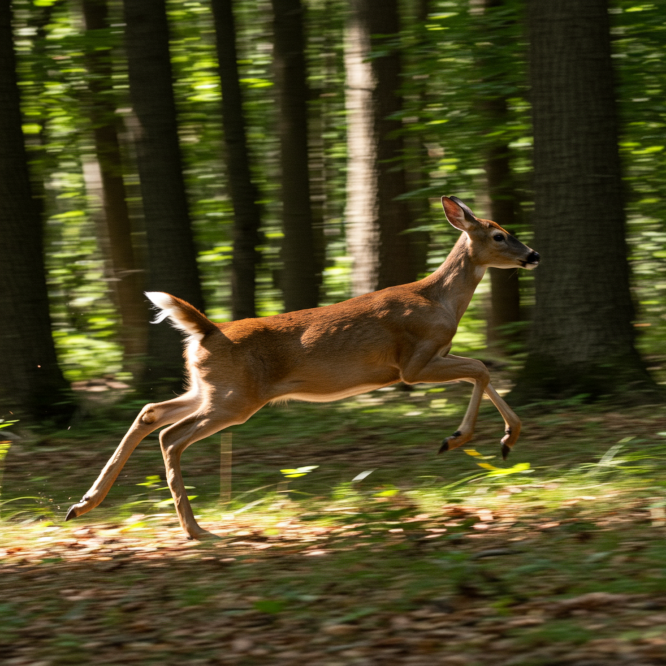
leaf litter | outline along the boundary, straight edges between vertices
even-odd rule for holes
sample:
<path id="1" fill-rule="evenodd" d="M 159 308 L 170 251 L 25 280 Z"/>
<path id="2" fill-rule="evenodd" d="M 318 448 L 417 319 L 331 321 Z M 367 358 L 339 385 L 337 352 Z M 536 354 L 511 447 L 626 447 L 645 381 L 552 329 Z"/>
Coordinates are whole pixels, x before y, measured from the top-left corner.
<path id="1" fill-rule="evenodd" d="M 55 522 L 45 509 L 32 521 L 22 514 L 0 523 L 0 663 L 10 666 L 42 666 L 79 663 L 198 664 L 420 664 L 516 666 L 549 665 L 666 664 L 666 554 L 662 513 L 666 476 L 656 448 L 649 449 L 654 433 L 666 431 L 666 421 L 656 411 L 635 410 L 610 418 L 567 410 L 536 418 L 522 445 L 528 453 L 502 469 L 518 466 L 516 474 L 494 473 L 500 463 L 477 463 L 488 455 L 448 457 L 449 480 L 440 471 L 424 484 L 426 465 L 413 459 L 423 455 L 421 445 L 395 438 L 378 443 L 387 432 L 365 432 L 348 421 L 337 431 L 330 420 L 321 427 L 348 439 L 336 449 L 331 437 L 324 457 L 312 455 L 323 446 L 320 437 L 305 451 L 301 440 L 282 448 L 276 459 L 267 441 L 253 455 L 242 450 L 235 460 L 235 473 L 251 472 L 253 484 L 263 478 L 256 461 L 264 452 L 275 468 L 276 488 L 248 494 L 235 505 L 218 507 L 202 502 L 202 524 L 220 537 L 206 542 L 185 541 L 174 515 L 157 506 L 165 499 L 157 479 L 128 478 L 127 489 L 141 487 L 142 499 L 90 514 L 77 524 Z M 20 447 L 4 474 L 10 481 L 35 474 L 35 451 Z M 620 439 L 617 428 L 633 433 L 635 446 L 609 453 Z M 193 480 L 209 449 L 184 472 Z M 414 425 L 393 422 L 400 434 L 410 435 Z M 480 424 L 477 441 L 486 440 L 492 427 Z M 351 480 L 322 490 L 332 476 Z M 81 463 L 90 470 L 87 454 L 80 456 Z M 337 467 L 325 476 L 331 457 Z M 401 475 L 386 473 L 402 465 Z"/>

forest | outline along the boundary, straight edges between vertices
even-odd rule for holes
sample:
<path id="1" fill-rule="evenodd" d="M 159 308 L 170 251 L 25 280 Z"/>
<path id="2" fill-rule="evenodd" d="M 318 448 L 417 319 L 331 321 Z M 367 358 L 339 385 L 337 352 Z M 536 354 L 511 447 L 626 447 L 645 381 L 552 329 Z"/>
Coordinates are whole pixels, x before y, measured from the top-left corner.
<path id="1" fill-rule="evenodd" d="M 666 10 L 657 2 L 634 0 L 4 0 L 0 2 L 0 543 L 1 588 L 23 592 L 0 603 L 0 659 L 12 664 L 192 663 L 417 664 L 666 664 L 663 534 L 666 523 L 666 116 Z M 483 360 L 497 389 L 523 420 L 523 434 L 508 462 L 497 455 L 498 416 L 484 399 L 473 444 L 435 458 L 441 438 L 460 422 L 472 391 L 468 383 L 399 385 L 327 405 L 269 405 L 246 423 L 197 443 L 184 457 L 185 479 L 196 513 L 218 538 L 188 543 L 178 529 L 156 434 L 139 447 L 102 507 L 65 525 L 66 508 L 90 486 L 143 405 L 183 393 L 183 334 L 161 322 L 144 292 L 166 292 L 187 301 L 218 323 L 315 308 L 427 277 L 441 265 L 460 235 L 441 210 L 443 195 L 458 197 L 480 217 L 493 220 L 541 255 L 536 271 L 489 268 L 458 327 L 451 352 Z"/>

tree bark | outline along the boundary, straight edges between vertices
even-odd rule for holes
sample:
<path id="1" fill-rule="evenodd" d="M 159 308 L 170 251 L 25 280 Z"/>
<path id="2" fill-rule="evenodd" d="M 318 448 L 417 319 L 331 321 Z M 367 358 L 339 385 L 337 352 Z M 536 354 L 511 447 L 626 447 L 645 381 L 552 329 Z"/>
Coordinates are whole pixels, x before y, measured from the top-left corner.
<path id="1" fill-rule="evenodd" d="M 125 0 L 126 42 L 131 100 L 138 124 L 137 156 L 146 229 L 148 273 L 146 283 L 148 291 L 164 291 L 184 299 L 199 309 L 203 309 L 203 301 L 196 260 L 196 255 L 182 170 L 182 158 L 178 138 L 177 117 L 172 84 L 172 72 L 169 50 L 169 36 L 165 0 Z M 157 325 L 149 327 L 148 360 L 144 381 L 147 387 L 180 388 L 182 384 L 182 336 L 169 326 Z"/>
<path id="2" fill-rule="evenodd" d="M 536 271 L 536 304 L 526 365 L 514 392 L 521 400 L 583 393 L 592 396 L 633 393 L 652 384 L 634 347 L 633 308 L 630 292 L 614 89 L 607 0 L 530 0 L 529 7 L 531 78 L 534 133 L 535 249 L 542 255 L 542 264 Z"/>
<path id="3" fill-rule="evenodd" d="M 256 267 L 261 259 L 257 248 L 260 243 L 259 231 L 261 222 L 261 211 L 258 191 L 252 180 L 248 147 L 246 137 L 242 92 L 239 81 L 236 46 L 236 35 L 232 0 L 211 0 L 215 23 L 218 62 L 222 91 L 222 107 L 228 181 L 234 212 L 232 274 L 232 315 L 234 320 L 255 316 Z"/>
<path id="4" fill-rule="evenodd" d="M 316 307 L 318 303 L 318 291 L 309 180 L 307 99 L 308 95 L 304 46 L 303 14 L 304 9 L 300 0 L 272 0 L 274 16 L 274 57 L 278 98 L 281 172 L 284 236 L 282 250 L 283 269 L 281 279 L 285 311 L 290 311 Z"/>
<path id="5" fill-rule="evenodd" d="M 403 108 L 400 94 L 401 58 L 397 41 L 400 25 L 397 0 L 352 0 L 345 50 L 345 60 L 347 76 L 348 148 L 347 214 L 349 250 L 353 258 L 352 291 L 355 295 L 411 281 L 416 277 L 411 261 L 408 235 L 402 233 L 410 227 L 410 212 L 405 202 L 395 199 L 407 191 L 403 162 L 404 152 L 401 121 L 394 118 Z"/>
<path id="6" fill-rule="evenodd" d="M 32 196 L 29 172 L 24 142 L 12 31 L 10 2 L 2 2 L 0 6 L 0 238 L 0 311 L 3 315 L 0 330 L 0 366 L 3 370 L 0 385 L 0 412 L 5 419 L 23 415 L 33 419 L 50 418 L 63 421 L 71 415 L 74 404 L 68 396 L 68 386 L 58 366 L 52 335 L 43 251 L 43 230 L 38 206 Z"/>
<path id="7" fill-rule="evenodd" d="M 480 47 L 479 66 L 484 83 L 493 85 L 489 93 L 480 103 L 490 137 L 486 138 L 485 167 L 491 218 L 515 235 L 518 221 L 519 205 L 511 163 L 511 150 L 504 131 L 508 120 L 508 104 L 507 95 L 501 91 L 507 88 L 509 74 L 506 68 L 498 69 L 494 55 L 502 46 L 497 40 L 507 39 L 506 30 L 509 23 L 508 18 L 495 18 L 496 11 L 505 12 L 506 0 L 483 0 L 483 17 L 478 21 Z M 519 274 L 517 270 L 502 269 L 490 267 L 489 271 L 491 286 L 490 308 L 487 326 L 487 344 L 506 352 L 521 338 L 521 331 L 507 327 L 521 321 Z"/>
<path id="8" fill-rule="evenodd" d="M 489 346 L 495 346 L 505 351 L 509 351 L 512 344 L 520 340 L 520 332 L 506 327 L 521 321 L 519 278 L 519 271 L 491 267 L 489 271 L 491 283 L 491 300 L 489 318 L 487 328 L 487 339 Z M 490 203 L 490 215 L 493 220 L 515 235 L 516 231 L 518 202 L 510 159 L 510 148 L 506 142 L 498 141 L 486 149 L 485 169 Z M 495 99 L 486 104 L 487 117 L 493 122 L 502 123 L 506 121 L 506 101 L 502 99 Z"/>
<path id="9" fill-rule="evenodd" d="M 83 0 L 83 10 L 86 28 L 91 43 L 96 42 L 96 49 L 89 48 L 86 57 L 90 76 L 91 112 L 96 153 L 100 169 L 104 204 L 104 231 L 108 243 L 101 243 L 107 248 L 111 283 L 122 322 L 120 338 L 124 351 L 124 366 L 138 379 L 142 371 L 148 333 L 148 313 L 142 292 L 143 275 L 136 263 L 132 239 L 132 228 L 126 198 L 120 147 L 117 128 L 117 119 L 111 80 L 112 75 L 111 56 L 109 50 L 101 50 L 99 46 L 103 41 L 95 36 L 96 32 L 108 29 L 108 9 L 106 0 Z"/>
<path id="10" fill-rule="evenodd" d="M 421 190 L 429 186 L 431 166 L 426 145 L 427 140 L 425 131 L 411 132 L 405 136 L 405 169 L 406 187 L 408 191 Z M 414 24 L 413 30 L 416 37 L 416 43 L 412 49 L 412 61 L 424 58 L 431 59 L 434 53 L 432 41 L 427 28 L 432 0 L 416 0 Z M 425 228 L 418 231 L 412 230 L 408 235 L 412 272 L 415 280 L 428 274 L 428 255 L 431 233 Z M 419 125 L 423 128 L 426 122 L 425 113 L 428 104 L 430 76 L 413 79 L 410 83 L 410 94 L 418 98 L 418 108 L 413 110 L 419 116 Z M 430 200 L 426 195 L 410 198 L 409 204 L 411 224 L 424 227 L 430 223 Z"/>

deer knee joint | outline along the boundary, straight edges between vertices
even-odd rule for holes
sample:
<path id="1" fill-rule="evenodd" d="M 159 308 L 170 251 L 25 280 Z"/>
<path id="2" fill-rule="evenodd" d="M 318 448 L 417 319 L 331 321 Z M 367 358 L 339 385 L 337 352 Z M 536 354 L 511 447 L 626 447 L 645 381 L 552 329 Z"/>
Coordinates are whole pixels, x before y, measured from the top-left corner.
<path id="1" fill-rule="evenodd" d="M 484 388 L 489 384 L 490 380 L 490 374 L 486 366 L 480 361 L 478 361 L 478 369 L 475 376 L 472 377 L 476 384 L 480 384 Z"/>
<path id="2" fill-rule="evenodd" d="M 144 407 L 141 414 L 141 420 L 143 424 L 149 425 L 155 422 L 157 418 L 157 414 L 155 410 L 155 404 L 149 404 Z"/>

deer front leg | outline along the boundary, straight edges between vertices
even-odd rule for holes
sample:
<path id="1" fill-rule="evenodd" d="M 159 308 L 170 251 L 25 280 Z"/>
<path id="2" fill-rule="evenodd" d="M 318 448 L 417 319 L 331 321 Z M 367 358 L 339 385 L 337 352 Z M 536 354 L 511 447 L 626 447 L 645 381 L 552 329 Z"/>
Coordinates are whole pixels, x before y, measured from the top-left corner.
<path id="1" fill-rule="evenodd" d="M 506 460 L 512 448 L 517 440 L 521 430 L 521 422 L 519 418 L 491 385 L 489 383 L 486 388 L 486 392 L 490 399 L 503 417 L 505 424 L 505 435 L 501 441 L 502 446 L 501 450 L 503 459 Z"/>
<path id="2" fill-rule="evenodd" d="M 485 365 L 479 361 L 451 355 L 443 356 L 437 354 L 419 368 L 418 357 L 414 358 L 402 373 L 402 379 L 408 383 L 440 383 L 458 380 L 471 381 L 475 386 L 463 420 L 458 430 L 444 440 L 440 448 L 439 452 L 450 450 L 463 445 L 472 439 L 480 405 L 483 394 L 489 384 L 489 374 Z"/>

